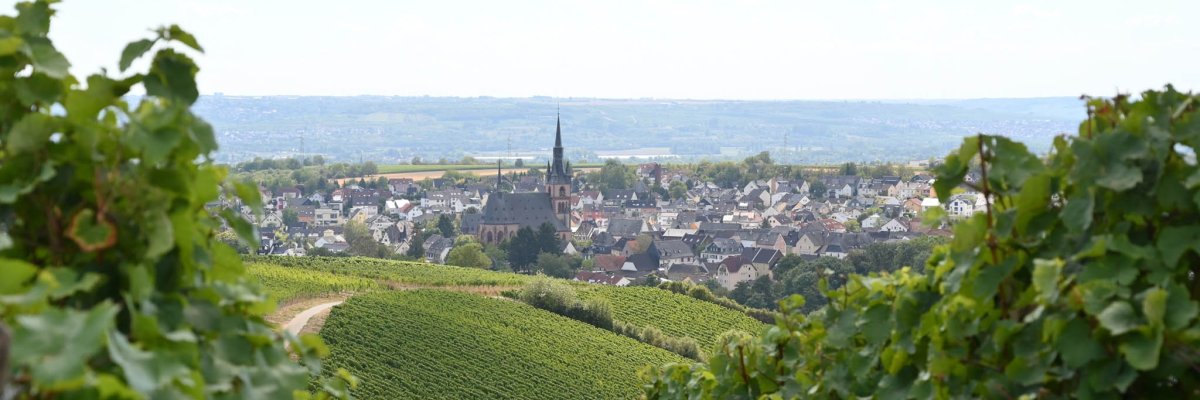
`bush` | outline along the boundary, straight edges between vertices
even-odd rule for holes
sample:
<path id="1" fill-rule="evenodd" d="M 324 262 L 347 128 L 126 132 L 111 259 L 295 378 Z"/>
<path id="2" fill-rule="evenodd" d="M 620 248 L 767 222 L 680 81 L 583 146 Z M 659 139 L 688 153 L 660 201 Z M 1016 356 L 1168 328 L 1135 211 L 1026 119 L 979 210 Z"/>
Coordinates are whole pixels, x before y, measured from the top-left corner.
<path id="1" fill-rule="evenodd" d="M 609 301 L 603 298 L 595 297 L 587 300 L 581 303 L 576 303 L 572 308 L 572 314 L 576 315 L 575 319 L 579 320 L 597 327 L 609 330 L 613 330 L 613 324 L 612 307 Z"/>
<path id="2" fill-rule="evenodd" d="M 772 310 L 748 307 L 738 303 L 734 300 L 716 295 L 706 286 L 694 284 L 690 280 L 678 281 L 680 282 L 668 281 L 664 281 L 657 285 L 658 288 L 676 293 L 685 295 L 700 300 L 716 304 L 729 309 L 745 313 L 749 316 L 765 323 L 775 323 L 775 314 Z"/>
<path id="3" fill-rule="evenodd" d="M 555 281 L 545 277 L 540 277 L 525 286 L 520 295 L 521 301 L 534 307 L 565 316 L 570 316 L 570 312 L 575 306 L 578 301 L 574 290 L 567 284 Z"/>

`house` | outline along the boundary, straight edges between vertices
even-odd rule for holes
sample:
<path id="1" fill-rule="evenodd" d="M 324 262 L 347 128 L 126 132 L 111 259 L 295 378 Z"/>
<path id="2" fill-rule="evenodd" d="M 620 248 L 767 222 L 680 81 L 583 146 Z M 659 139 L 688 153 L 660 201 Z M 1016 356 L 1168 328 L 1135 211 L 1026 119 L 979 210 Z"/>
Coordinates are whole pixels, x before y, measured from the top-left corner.
<path id="1" fill-rule="evenodd" d="M 751 281 L 763 276 L 769 276 L 771 271 L 767 268 L 763 268 L 756 265 L 743 259 L 742 255 L 739 255 L 722 260 L 718 265 L 715 277 L 722 286 L 730 290 L 734 289 L 738 283 L 746 281 Z"/>
<path id="2" fill-rule="evenodd" d="M 688 264 L 670 264 L 665 271 L 666 279 L 672 281 L 680 281 L 689 280 L 696 283 L 701 283 L 707 281 L 710 277 L 708 269 L 704 265 Z"/>
<path id="3" fill-rule="evenodd" d="M 625 264 L 626 258 L 620 255 L 604 254 L 597 254 L 593 259 L 593 270 L 613 273 L 621 270 Z"/>
<path id="4" fill-rule="evenodd" d="M 635 237 L 644 231 L 645 223 L 639 219 L 610 219 L 609 223 L 606 231 L 615 238 L 630 238 Z"/>
<path id="5" fill-rule="evenodd" d="M 454 244 L 454 239 L 442 237 L 440 234 L 434 234 L 424 241 L 423 247 L 425 251 L 425 256 L 426 262 L 435 263 L 439 264 L 444 263 L 448 254 L 451 250 Z"/>
<path id="6" fill-rule="evenodd" d="M 958 195 L 953 197 L 946 205 L 945 207 L 951 216 L 956 217 L 968 217 L 974 214 L 976 201 L 972 196 Z"/>
<path id="7" fill-rule="evenodd" d="M 825 235 L 821 232 L 809 231 L 801 233 L 795 245 L 792 249 L 792 254 L 801 255 L 817 255 L 825 244 Z"/>
<path id="8" fill-rule="evenodd" d="M 720 262 L 728 258 L 741 254 L 743 247 L 740 241 L 726 238 L 714 239 L 709 245 L 705 247 L 701 253 L 701 257 L 705 262 L 712 263 Z"/>
<path id="9" fill-rule="evenodd" d="M 898 219 L 892 219 L 880 226 L 878 230 L 881 232 L 908 232 L 908 225 Z"/>
<path id="10" fill-rule="evenodd" d="M 696 258 L 690 246 L 680 240 L 663 240 L 654 242 L 653 248 L 659 261 L 660 265 L 681 264 L 697 264 Z"/>
<path id="11" fill-rule="evenodd" d="M 617 275 L 611 275 L 603 272 L 589 271 L 579 271 L 574 278 L 575 281 L 585 282 L 595 284 L 599 284 L 615 286 L 628 286 L 632 281 L 625 277 Z"/>

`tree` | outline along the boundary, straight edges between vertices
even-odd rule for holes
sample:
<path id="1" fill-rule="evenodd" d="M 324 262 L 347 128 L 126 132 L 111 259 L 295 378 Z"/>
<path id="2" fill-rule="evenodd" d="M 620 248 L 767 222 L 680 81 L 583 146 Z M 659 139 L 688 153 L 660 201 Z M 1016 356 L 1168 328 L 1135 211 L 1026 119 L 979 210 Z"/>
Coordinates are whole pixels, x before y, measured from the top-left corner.
<path id="1" fill-rule="evenodd" d="M 484 250 L 485 254 L 491 259 L 491 268 L 498 270 L 502 269 L 508 265 L 508 255 L 506 251 L 498 246 L 490 245 L 485 245 Z"/>
<path id="2" fill-rule="evenodd" d="M 438 230 L 443 237 L 451 238 L 455 238 L 455 230 L 454 221 L 450 215 L 443 214 L 438 217 L 436 225 Z"/>
<path id="3" fill-rule="evenodd" d="M 246 274 L 240 255 L 216 236 L 227 225 L 246 243 L 257 244 L 253 227 L 231 208 L 205 209 L 220 198 L 238 199 L 261 213 L 261 200 L 254 185 L 227 179 L 228 168 L 214 163 L 217 142 L 212 127 L 190 109 L 199 96 L 195 78 L 198 67 L 187 53 L 203 51 L 195 37 L 175 25 L 154 29 L 151 38 L 131 43 L 121 55 L 115 77 L 104 70 L 82 79 L 70 75 L 68 61 L 48 37 L 54 11 L 50 1 L 19 2 L 17 16 L 0 16 L 0 222 L 0 332 L 0 337 L 0 397 L 53 399 L 190 397 L 197 398 L 284 398 L 314 387 L 320 396 L 348 397 L 348 381 L 320 370 L 320 338 L 308 335 L 303 341 L 277 331 L 261 317 L 271 306 L 259 284 Z M 146 55 L 148 70 L 129 71 L 130 64 Z M 303 359 L 305 367 L 289 358 L 289 354 Z M 145 93 L 137 97 L 125 97 L 131 92 Z"/>
<path id="4" fill-rule="evenodd" d="M 810 185 L 810 194 L 815 198 L 820 198 L 825 196 L 828 190 L 826 185 L 823 181 L 819 180 L 814 180 Z"/>
<path id="5" fill-rule="evenodd" d="M 492 261 L 484 251 L 483 246 L 468 235 L 458 237 L 455 244 L 447 256 L 447 264 L 452 265 L 470 268 L 486 268 L 492 266 Z"/>
<path id="6" fill-rule="evenodd" d="M 983 211 L 954 225 L 954 239 L 932 250 L 926 274 L 907 268 L 850 279 L 838 289 L 817 287 L 828 300 L 822 310 L 805 315 L 806 298 L 797 295 L 783 300 L 777 324 L 759 336 L 724 336 L 704 365 L 671 364 L 647 373 L 646 398 L 818 397 L 941 398 L 1017 397 L 1062 398 L 1191 398 L 1200 390 L 1200 360 L 1194 356 L 1200 345 L 1200 293 L 1195 276 L 1200 254 L 1195 238 L 1200 231 L 1200 184 L 1183 178 L 1200 174 L 1192 156 L 1200 145 L 1200 97 L 1168 87 L 1163 91 L 1147 91 L 1136 97 L 1087 100 L 1088 119 L 1080 124 L 1078 135 L 1058 136 L 1050 153 L 1040 158 L 1021 144 L 1000 136 L 971 136 L 937 168 L 935 187 L 943 204 L 954 188 L 967 184 L 986 198 Z M 963 177 L 977 168 L 979 179 L 967 183 Z"/>
<path id="7" fill-rule="evenodd" d="M 519 158 L 517 158 L 514 163 L 514 167 L 517 168 L 521 168 L 525 167 L 525 164 L 523 159 Z"/>
<path id="8" fill-rule="evenodd" d="M 344 225 L 343 235 L 348 246 L 347 253 L 358 256 L 381 258 L 391 258 L 395 253 L 389 248 L 376 240 L 365 224 L 354 221 L 350 221 Z"/>
<path id="9" fill-rule="evenodd" d="M 608 193 L 608 191 L 615 189 L 628 189 L 637 178 L 631 169 L 614 159 L 609 159 L 605 163 L 590 181 L 594 183 L 601 192 Z"/>
<path id="10" fill-rule="evenodd" d="M 507 247 L 508 257 L 509 263 L 515 271 L 528 271 L 530 266 L 536 263 L 538 255 L 541 249 L 537 236 L 531 228 L 527 227 L 521 227 L 513 238 L 509 240 Z"/>
<path id="11" fill-rule="evenodd" d="M 677 200 L 682 199 L 686 199 L 688 191 L 687 185 L 681 181 L 673 181 L 669 184 L 669 188 L 668 190 L 670 198 Z"/>
<path id="12" fill-rule="evenodd" d="M 850 176 L 857 175 L 858 173 L 856 164 L 852 162 L 849 162 L 842 165 L 840 170 L 840 174 L 844 176 Z"/>
<path id="13" fill-rule="evenodd" d="M 293 208 L 285 208 L 282 213 L 282 218 L 284 226 L 289 226 L 287 227 L 295 226 L 299 223 L 298 216 L 298 212 Z"/>
<path id="14" fill-rule="evenodd" d="M 418 260 L 422 259 L 424 256 L 424 236 L 420 234 L 415 234 L 410 241 L 409 246 L 405 254 L 407 257 Z"/>
<path id="15" fill-rule="evenodd" d="M 558 255 L 547 253 L 540 253 L 537 258 L 537 271 L 548 276 L 566 279 L 573 278 L 578 268 L 572 268 L 571 256 Z"/>
<path id="16" fill-rule="evenodd" d="M 846 220 L 843 224 L 847 232 L 861 232 L 862 230 L 860 222 L 857 220 Z"/>
<path id="17" fill-rule="evenodd" d="M 538 249 L 540 253 L 561 254 L 565 246 L 558 237 L 557 229 L 552 225 L 548 223 L 543 223 L 538 227 L 537 236 Z"/>

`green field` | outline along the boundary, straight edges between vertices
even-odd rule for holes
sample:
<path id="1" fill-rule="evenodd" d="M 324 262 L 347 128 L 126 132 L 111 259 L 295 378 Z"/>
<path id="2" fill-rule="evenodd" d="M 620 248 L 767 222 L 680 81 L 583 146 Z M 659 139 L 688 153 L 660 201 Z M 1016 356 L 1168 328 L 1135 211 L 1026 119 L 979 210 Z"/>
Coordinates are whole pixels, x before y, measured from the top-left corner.
<path id="1" fill-rule="evenodd" d="M 581 298 L 600 297 L 608 299 L 612 306 L 614 319 L 640 326 L 655 326 L 670 336 L 679 337 L 689 337 L 695 339 L 703 351 L 710 351 L 719 335 L 729 330 L 740 330 L 749 333 L 756 333 L 762 330 L 766 325 L 744 313 L 726 308 L 710 302 L 703 301 L 687 296 L 652 287 L 620 287 L 600 285 L 581 285 L 576 291 Z"/>
<path id="2" fill-rule="evenodd" d="M 708 351 L 717 336 L 732 329 L 755 333 L 766 326 L 744 313 L 690 297 L 660 289 L 647 287 L 620 287 L 570 282 L 581 298 L 600 297 L 608 299 L 612 305 L 615 319 L 640 326 L 654 326 L 674 337 L 690 337 L 697 340 L 703 350 Z M 534 276 L 442 265 L 355 257 L 255 257 L 247 260 L 323 273 L 370 279 L 378 282 L 414 286 L 522 286 L 532 281 Z"/>
<path id="3" fill-rule="evenodd" d="M 333 310 L 320 334 L 332 352 L 325 362 L 328 371 L 344 367 L 363 381 L 353 394 L 362 399 L 607 399 L 635 398 L 639 392 L 638 370 L 644 366 L 688 361 L 674 354 L 595 327 L 512 301 L 439 290 L 377 292 L 356 296 Z"/>
<path id="4" fill-rule="evenodd" d="M 442 265 L 358 257 L 273 257 L 251 256 L 246 260 L 333 274 L 365 278 L 392 283 L 420 286 L 521 286 L 532 280 L 532 276 Z"/>
<path id="5" fill-rule="evenodd" d="M 258 262 L 247 263 L 247 270 L 249 275 L 259 280 L 269 297 L 279 303 L 285 303 L 292 300 L 338 293 L 365 292 L 379 287 L 374 281 L 370 279 L 288 267 Z"/>

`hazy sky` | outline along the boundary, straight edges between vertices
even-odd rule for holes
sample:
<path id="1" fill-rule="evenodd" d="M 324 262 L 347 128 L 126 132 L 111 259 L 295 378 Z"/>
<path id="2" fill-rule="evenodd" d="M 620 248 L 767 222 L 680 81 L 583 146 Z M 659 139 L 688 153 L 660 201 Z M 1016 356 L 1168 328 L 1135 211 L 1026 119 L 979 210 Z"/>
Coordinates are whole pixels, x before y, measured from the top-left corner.
<path id="1" fill-rule="evenodd" d="M 113 71 L 123 46 L 156 25 L 178 23 L 195 34 L 208 52 L 199 59 L 201 92 L 237 95 L 375 95 L 616 97 L 759 99 L 870 99 L 1070 96 L 1158 88 L 1169 81 L 1184 89 L 1200 89 L 1200 43 L 1193 19 L 1200 14 L 1200 1 L 953 1 L 696 1 L 490 1 L 126 0 L 68 0 L 61 4 L 51 37 L 73 62 L 75 74 L 91 73 L 106 65 Z M 0 0 L 11 11 L 12 0 Z"/>

